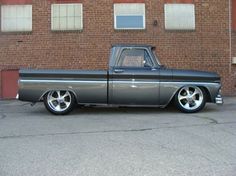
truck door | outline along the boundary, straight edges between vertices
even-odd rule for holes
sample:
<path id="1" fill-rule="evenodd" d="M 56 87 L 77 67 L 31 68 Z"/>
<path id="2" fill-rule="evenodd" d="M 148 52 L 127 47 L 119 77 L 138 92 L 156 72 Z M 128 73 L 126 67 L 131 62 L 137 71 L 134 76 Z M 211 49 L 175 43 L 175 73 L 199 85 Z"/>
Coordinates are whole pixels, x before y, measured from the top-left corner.
<path id="1" fill-rule="evenodd" d="M 153 62 L 150 54 L 148 50 L 144 48 L 126 48 L 121 51 L 119 59 L 117 61 L 116 66 L 110 71 L 109 102 L 110 104 L 125 105 L 159 105 L 159 69 L 153 67 Z"/>

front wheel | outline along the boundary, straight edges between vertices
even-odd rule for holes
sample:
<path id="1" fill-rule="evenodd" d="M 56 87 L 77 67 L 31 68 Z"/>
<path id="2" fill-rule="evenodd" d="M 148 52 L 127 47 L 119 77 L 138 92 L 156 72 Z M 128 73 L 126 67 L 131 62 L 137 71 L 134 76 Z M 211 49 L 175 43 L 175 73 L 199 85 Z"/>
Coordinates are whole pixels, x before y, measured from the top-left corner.
<path id="1" fill-rule="evenodd" d="M 206 94 L 204 90 L 196 86 L 186 86 L 182 88 L 181 88 L 175 96 L 175 101 L 177 108 L 183 112 L 188 113 L 192 113 L 197 112 L 201 110 L 205 107 L 206 101 Z"/>
<path id="2" fill-rule="evenodd" d="M 47 93 L 44 97 L 44 104 L 47 110 L 52 113 L 56 115 L 63 115 L 67 114 L 73 110 L 74 109 L 75 101 L 74 95 L 70 92 L 68 91 L 64 91 L 58 90 L 56 91 L 51 91 Z"/>

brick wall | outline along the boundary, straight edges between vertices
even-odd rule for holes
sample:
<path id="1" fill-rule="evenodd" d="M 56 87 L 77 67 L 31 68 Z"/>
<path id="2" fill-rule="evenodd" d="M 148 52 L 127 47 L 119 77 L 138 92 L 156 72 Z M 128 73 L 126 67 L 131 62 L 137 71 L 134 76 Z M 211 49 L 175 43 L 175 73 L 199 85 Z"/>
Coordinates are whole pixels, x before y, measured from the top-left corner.
<path id="1" fill-rule="evenodd" d="M 236 57 L 236 0 L 232 0 L 232 4 L 231 8 L 232 6 L 231 12 L 232 10 L 232 36 L 231 34 L 232 40 L 231 40 L 232 42 L 232 57 Z M 236 64 L 235 64 L 231 66 L 231 71 L 233 82 L 232 80 L 233 85 L 232 83 L 232 87 L 235 93 L 236 91 Z"/>
<path id="2" fill-rule="evenodd" d="M 232 83 L 231 85 L 234 92 L 232 93 L 236 94 L 235 91 L 236 93 L 236 64 L 233 64 L 231 67 L 231 71 Z M 236 31 L 232 31 L 232 57 L 236 57 Z"/>
<path id="3" fill-rule="evenodd" d="M 108 64 L 109 49 L 112 44 L 119 43 L 151 44 L 157 46 L 157 53 L 161 62 L 169 67 L 215 71 L 221 75 L 225 94 L 234 94 L 235 90 L 233 80 L 233 76 L 236 70 L 235 66 L 230 64 L 230 50 L 229 45 L 230 41 L 229 34 L 229 6 L 228 1 L 216 0 L 198 0 L 192 1 L 196 6 L 196 31 L 166 31 L 164 28 L 164 0 L 144 0 L 146 5 L 146 30 L 130 31 L 125 30 L 121 31 L 114 30 L 113 18 L 113 0 L 101 0 L 97 1 L 91 0 L 80 0 L 83 4 L 83 30 L 76 32 L 52 32 L 50 20 L 50 1 L 46 0 L 34 1 L 33 2 L 33 31 L 29 33 L 0 33 L 0 69 L 29 67 L 32 68 L 49 68 L 72 69 L 106 69 Z M 153 25 L 155 19 L 158 23 L 157 27 Z"/>

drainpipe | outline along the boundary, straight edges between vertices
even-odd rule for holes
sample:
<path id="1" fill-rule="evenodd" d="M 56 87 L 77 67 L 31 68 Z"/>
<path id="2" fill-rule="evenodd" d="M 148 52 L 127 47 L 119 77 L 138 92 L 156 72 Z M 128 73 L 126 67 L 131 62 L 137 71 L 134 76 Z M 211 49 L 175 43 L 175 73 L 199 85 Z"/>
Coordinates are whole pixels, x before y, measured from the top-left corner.
<path id="1" fill-rule="evenodd" d="M 229 0 L 229 46 L 230 50 L 229 57 L 230 61 L 229 59 L 229 72 L 231 75 L 232 71 L 232 0 Z"/>

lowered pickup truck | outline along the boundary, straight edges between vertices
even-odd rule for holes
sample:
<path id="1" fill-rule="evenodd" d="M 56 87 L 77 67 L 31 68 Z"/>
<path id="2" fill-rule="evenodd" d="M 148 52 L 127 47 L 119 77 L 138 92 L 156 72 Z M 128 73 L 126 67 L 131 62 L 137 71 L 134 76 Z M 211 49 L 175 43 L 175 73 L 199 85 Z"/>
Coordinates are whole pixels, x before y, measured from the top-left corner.
<path id="1" fill-rule="evenodd" d="M 72 111 L 76 104 L 85 105 L 125 106 L 142 106 L 165 107 L 173 100 L 180 111 L 188 113 L 198 112 L 204 108 L 206 102 L 222 104 L 223 100 L 220 93 L 221 85 L 220 78 L 218 74 L 212 72 L 208 72 L 188 70 L 169 69 L 160 64 L 154 52 L 155 48 L 148 45 L 114 45 L 111 50 L 109 65 L 109 70 L 36 70 L 26 69 L 20 70 L 19 89 L 18 96 L 19 100 L 33 102 L 43 101 L 47 110 L 56 115 L 63 115 Z"/>

